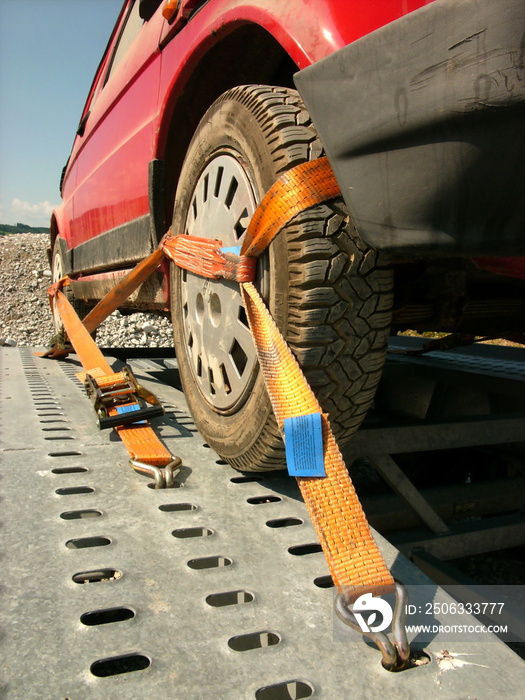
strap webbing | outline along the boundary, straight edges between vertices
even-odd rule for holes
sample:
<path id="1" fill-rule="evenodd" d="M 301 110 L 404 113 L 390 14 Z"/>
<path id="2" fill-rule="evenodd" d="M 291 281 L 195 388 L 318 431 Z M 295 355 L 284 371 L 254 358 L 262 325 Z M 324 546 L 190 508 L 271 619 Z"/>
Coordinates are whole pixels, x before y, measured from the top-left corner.
<path id="1" fill-rule="evenodd" d="M 387 586 L 393 585 L 394 581 L 373 538 L 365 515 L 330 427 L 328 417 L 323 413 L 322 418 L 326 477 L 316 478 L 297 477 L 297 481 L 327 560 L 335 585 L 348 587 Z M 323 411 L 297 362 L 253 284 L 245 282 L 242 287 L 247 314 L 267 388 L 280 430 L 286 418 Z"/>
<path id="2" fill-rule="evenodd" d="M 394 586 L 394 580 L 374 540 L 365 515 L 331 429 L 327 414 L 322 414 L 326 477 L 316 478 L 297 477 L 297 481 L 322 547 L 335 585 L 360 588 L 372 586 L 389 587 Z M 241 287 L 249 321 L 265 383 L 279 427 L 282 431 L 285 418 L 312 414 L 322 410 L 302 371 L 259 294 L 252 283 L 242 283 Z M 252 218 L 241 251 L 242 255 L 259 255 L 283 228 L 288 223 L 303 210 L 339 195 L 340 191 L 327 159 L 321 158 L 301 165 L 289 171 L 270 189 Z"/>
<path id="3" fill-rule="evenodd" d="M 186 235 L 179 235 L 173 236 L 167 235 L 160 244 L 162 251 L 178 266 L 205 278 L 218 279 L 222 278 L 242 282 L 253 281 L 255 272 L 256 261 L 254 257 L 241 256 L 223 251 L 221 241 Z"/>
<path id="4" fill-rule="evenodd" d="M 93 332 L 111 313 L 127 300 L 137 287 L 151 275 L 160 265 L 164 259 L 164 252 L 159 248 L 142 261 L 113 288 L 85 317 L 83 323 L 89 333 Z"/>
<path id="5" fill-rule="evenodd" d="M 54 292 L 53 301 L 56 305 L 68 336 L 85 371 L 97 378 L 115 374 L 86 328 L 63 293 L 59 289 Z M 160 441 L 149 425 L 143 426 L 119 426 L 115 428 L 126 447 L 131 457 L 147 464 L 158 466 L 164 466 L 173 461 L 172 455 Z M 110 415 L 116 415 L 116 409 L 110 409 Z"/>
<path id="6" fill-rule="evenodd" d="M 285 173 L 268 192 L 251 219 L 240 254 L 226 261 L 219 242 L 185 236 L 166 236 L 155 252 L 141 263 L 98 304 L 85 321 L 88 328 L 80 321 L 63 293 L 52 286 L 51 291 L 69 337 L 85 369 L 99 375 L 112 375 L 112 370 L 89 334 L 115 308 L 168 256 L 179 266 L 204 276 L 237 279 L 240 283 L 250 325 L 266 385 L 280 429 L 286 418 L 322 412 L 318 402 L 292 353 L 251 281 L 256 257 L 263 252 L 283 227 L 302 211 L 339 195 L 340 191 L 327 159 L 322 158 L 298 166 Z M 373 538 L 364 513 L 330 427 L 328 416 L 322 415 L 326 478 L 297 477 L 297 480 L 327 560 L 335 585 L 360 588 L 373 586 L 392 587 L 394 581 Z M 173 458 L 148 426 L 128 426 L 116 428 L 132 457 L 148 464 L 164 466 Z"/>
<path id="7" fill-rule="evenodd" d="M 298 214 L 312 206 L 338 196 L 340 191 L 327 158 L 323 157 L 316 160 L 301 164 L 289 170 L 277 180 L 264 197 L 251 219 L 243 241 L 241 254 L 248 256 L 257 256 L 263 252 L 283 227 Z"/>

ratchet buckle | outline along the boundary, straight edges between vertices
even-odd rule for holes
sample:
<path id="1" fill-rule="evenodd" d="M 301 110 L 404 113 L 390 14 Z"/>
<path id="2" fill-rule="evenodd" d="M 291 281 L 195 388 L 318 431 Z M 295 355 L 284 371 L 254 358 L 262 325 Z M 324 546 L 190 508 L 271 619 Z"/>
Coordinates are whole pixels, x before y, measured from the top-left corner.
<path id="1" fill-rule="evenodd" d="M 84 385 L 87 394 L 92 401 L 97 415 L 99 428 L 104 429 L 133 424 L 164 414 L 164 409 L 155 395 L 137 382 L 130 368 L 126 366 L 122 371 L 108 375 L 99 375 L 95 372 L 86 373 Z"/>

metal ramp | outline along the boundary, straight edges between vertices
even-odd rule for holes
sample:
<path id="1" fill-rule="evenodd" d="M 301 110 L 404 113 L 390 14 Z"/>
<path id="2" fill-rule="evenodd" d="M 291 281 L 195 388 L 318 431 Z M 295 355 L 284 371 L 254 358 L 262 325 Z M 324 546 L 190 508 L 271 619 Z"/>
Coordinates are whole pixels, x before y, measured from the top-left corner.
<path id="1" fill-rule="evenodd" d="M 182 458 L 184 466 L 177 489 L 157 490 L 128 467 L 125 447 L 108 432 L 97 432 L 92 407 L 75 375 L 81 368 L 75 357 L 60 362 L 38 359 L 29 348 L 1 348 L 1 451 L 0 494 L 2 506 L 1 583 L 2 665 L 0 696 L 13 700 L 162 699 L 209 700 L 363 699 L 400 698 L 406 700 L 438 697 L 445 700 L 521 697 L 525 676 L 525 664 L 502 642 L 460 642 L 450 651 L 466 662 L 448 670 L 436 658 L 447 644 L 438 634 L 426 650 L 433 657 L 430 664 L 394 675 L 381 669 L 379 653 L 356 634 L 354 643 L 334 642 L 333 593 L 325 562 L 294 481 L 283 474 L 243 475 L 229 468 L 205 445 L 194 427 L 181 392 L 152 378 L 161 361 L 140 360 L 132 364 L 137 376 L 150 384 L 166 408 L 166 416 L 152 421 L 170 450 Z M 383 552 L 396 577 L 407 583 L 432 583 L 379 535 Z M 448 600 L 448 596 L 436 586 L 436 600 Z"/>

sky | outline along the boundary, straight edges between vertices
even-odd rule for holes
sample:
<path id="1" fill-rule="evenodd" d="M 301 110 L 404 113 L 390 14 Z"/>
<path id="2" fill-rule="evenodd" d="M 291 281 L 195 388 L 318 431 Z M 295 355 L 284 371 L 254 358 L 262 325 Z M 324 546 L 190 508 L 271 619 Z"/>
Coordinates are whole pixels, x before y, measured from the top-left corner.
<path id="1" fill-rule="evenodd" d="M 124 0 L 0 0 L 0 223 L 13 225 L 20 222 L 34 226 L 48 226 L 52 209 L 60 203 L 59 184 L 61 171 L 68 158 L 83 107 L 93 78 Z"/>

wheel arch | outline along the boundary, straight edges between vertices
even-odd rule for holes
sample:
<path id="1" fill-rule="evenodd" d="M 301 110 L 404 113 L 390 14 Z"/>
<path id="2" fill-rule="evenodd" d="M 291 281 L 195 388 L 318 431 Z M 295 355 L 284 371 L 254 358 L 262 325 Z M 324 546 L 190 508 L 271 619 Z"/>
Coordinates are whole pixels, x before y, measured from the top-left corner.
<path id="1" fill-rule="evenodd" d="M 166 106 L 159 125 L 158 158 L 164 160 L 164 193 L 165 221 L 171 220 L 177 183 L 187 150 L 197 126 L 208 109 L 219 96 L 231 88 L 246 84 L 266 84 L 281 87 L 294 87 L 292 75 L 299 69 L 284 48 L 268 31 L 255 23 L 244 23 L 232 28 L 208 48 L 194 68 L 174 83 L 165 101 Z"/>

